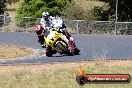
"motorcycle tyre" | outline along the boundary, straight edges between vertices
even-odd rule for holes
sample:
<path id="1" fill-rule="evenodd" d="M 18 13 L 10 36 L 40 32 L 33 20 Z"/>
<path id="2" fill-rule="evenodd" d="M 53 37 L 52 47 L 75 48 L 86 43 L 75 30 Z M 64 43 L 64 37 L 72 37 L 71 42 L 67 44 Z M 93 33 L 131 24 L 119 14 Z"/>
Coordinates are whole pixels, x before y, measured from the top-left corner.
<path id="1" fill-rule="evenodd" d="M 46 53 L 47 58 L 48 57 L 52 57 L 53 53 L 51 46 L 50 48 L 49 46 L 47 50 L 49 51 Z"/>
<path id="2" fill-rule="evenodd" d="M 58 44 L 56 46 L 60 49 L 66 54 L 70 56 L 74 55 L 71 53 L 69 53 L 71 52 L 60 43 L 56 43 Z"/>
<path id="3" fill-rule="evenodd" d="M 75 48 L 74 53 L 74 55 L 79 55 L 80 50 L 77 48 Z"/>

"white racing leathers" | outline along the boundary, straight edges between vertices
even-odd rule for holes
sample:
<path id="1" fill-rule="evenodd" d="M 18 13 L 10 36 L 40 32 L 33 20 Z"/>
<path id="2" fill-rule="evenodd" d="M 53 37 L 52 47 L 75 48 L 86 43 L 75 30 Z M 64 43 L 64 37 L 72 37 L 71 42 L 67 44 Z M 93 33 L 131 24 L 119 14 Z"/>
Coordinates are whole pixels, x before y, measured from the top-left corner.
<path id="1" fill-rule="evenodd" d="M 54 28 L 58 31 L 63 32 L 67 31 L 65 30 L 67 29 L 63 28 L 64 21 L 59 17 L 54 17 L 50 16 L 48 20 L 50 21 L 47 21 L 42 18 L 41 19 L 40 23 L 41 23 L 44 29 L 44 31 L 49 30 L 52 28 Z M 68 41 L 70 40 L 67 39 L 65 35 L 63 35 L 63 39 L 68 45 Z"/>
<path id="2" fill-rule="evenodd" d="M 63 28 L 64 22 L 60 17 L 54 17 L 56 18 L 52 19 L 52 24 L 50 25 L 58 31 L 63 32 L 67 31 L 66 30 L 66 28 Z M 69 41 L 66 37 L 66 36 L 62 34 L 63 35 L 63 39 L 68 45 L 68 41 Z"/>

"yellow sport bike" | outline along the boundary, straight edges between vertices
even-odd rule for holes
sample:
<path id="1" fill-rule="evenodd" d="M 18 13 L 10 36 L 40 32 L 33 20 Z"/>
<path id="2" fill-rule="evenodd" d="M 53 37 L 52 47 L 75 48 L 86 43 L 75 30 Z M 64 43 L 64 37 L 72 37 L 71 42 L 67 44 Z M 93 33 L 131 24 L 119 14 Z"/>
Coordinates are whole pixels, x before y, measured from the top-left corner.
<path id="1" fill-rule="evenodd" d="M 61 54 L 62 56 L 62 54 L 71 55 L 78 55 L 80 51 L 75 45 L 75 43 L 73 44 L 75 48 L 71 51 L 74 51 L 72 52 L 68 49 L 68 45 L 63 39 L 63 35 L 64 34 L 60 33 L 54 29 L 47 31 L 44 33 L 44 37 L 46 45 L 51 47 L 52 49 L 53 50 Z M 47 55 L 46 56 L 50 57 L 51 56 L 56 53 L 50 52 L 45 54 Z"/>

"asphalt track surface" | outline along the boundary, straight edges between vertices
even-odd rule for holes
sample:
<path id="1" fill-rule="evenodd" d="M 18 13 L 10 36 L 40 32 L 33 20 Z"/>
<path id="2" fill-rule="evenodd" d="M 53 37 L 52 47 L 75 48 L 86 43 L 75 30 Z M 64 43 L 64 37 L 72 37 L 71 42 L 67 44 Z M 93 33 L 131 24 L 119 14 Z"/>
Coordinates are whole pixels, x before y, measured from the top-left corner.
<path id="1" fill-rule="evenodd" d="M 43 48 L 41 48 L 37 41 L 37 35 L 34 33 L 27 33 L 9 32 L 0 32 L 0 44 L 10 44 L 19 45 L 30 48 L 34 49 L 35 51 L 39 53 L 40 54 L 35 55 L 31 57 L 17 58 L 19 59 L 5 60 L 6 61 L 0 60 L 0 64 L 15 64 L 32 63 L 41 63 L 64 62 L 69 62 L 86 61 L 99 59 L 114 60 L 127 60 L 127 59 L 131 60 L 132 58 L 132 36 L 130 35 L 98 35 L 80 34 L 74 34 L 72 35 L 75 40 L 77 47 L 81 50 L 80 55 L 70 56 L 63 55 L 57 54 L 53 55 L 53 57 L 46 57 L 44 53 L 43 51 L 42 53 Z"/>

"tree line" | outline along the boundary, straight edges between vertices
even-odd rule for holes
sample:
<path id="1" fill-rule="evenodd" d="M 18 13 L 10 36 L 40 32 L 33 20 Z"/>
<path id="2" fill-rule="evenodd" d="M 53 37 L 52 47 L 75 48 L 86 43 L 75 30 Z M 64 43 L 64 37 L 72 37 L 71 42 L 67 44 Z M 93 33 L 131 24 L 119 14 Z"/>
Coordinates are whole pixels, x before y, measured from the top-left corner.
<path id="1" fill-rule="evenodd" d="M 71 19 L 75 19 L 79 20 L 83 19 L 84 20 L 89 20 L 90 18 L 89 19 L 88 15 L 92 17 L 93 14 L 94 16 L 93 20 L 110 21 L 115 21 L 116 15 L 116 0 L 98 0 L 105 2 L 109 4 L 109 7 L 107 9 L 103 9 L 102 7 L 95 6 L 90 12 L 88 11 L 84 11 L 79 5 L 75 5 L 74 0 L 21 0 L 21 2 L 17 10 L 17 16 L 25 16 L 40 17 L 42 12 L 45 11 L 47 11 L 51 13 L 51 15 L 56 16 L 54 15 L 59 15 L 65 18 Z M 117 21 L 132 21 L 132 0 L 118 0 L 118 9 L 117 7 L 118 15 L 117 13 L 118 18 Z M 3 13 L 4 11 L 5 3 L 8 1 L 8 3 L 14 3 L 20 0 L 0 0 L 0 12 Z M 91 11 L 92 15 L 90 13 Z"/>
<path id="2" fill-rule="evenodd" d="M 116 4 L 117 0 L 99 0 L 107 3 L 109 3 L 109 8 L 106 10 L 104 10 L 100 7 L 95 7 L 94 10 L 96 15 L 99 15 L 97 16 L 96 16 L 98 20 L 115 20 L 116 16 Z M 117 21 L 132 21 L 132 0 L 118 0 L 117 11 L 117 17 L 118 17 Z"/>

